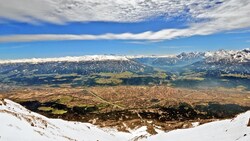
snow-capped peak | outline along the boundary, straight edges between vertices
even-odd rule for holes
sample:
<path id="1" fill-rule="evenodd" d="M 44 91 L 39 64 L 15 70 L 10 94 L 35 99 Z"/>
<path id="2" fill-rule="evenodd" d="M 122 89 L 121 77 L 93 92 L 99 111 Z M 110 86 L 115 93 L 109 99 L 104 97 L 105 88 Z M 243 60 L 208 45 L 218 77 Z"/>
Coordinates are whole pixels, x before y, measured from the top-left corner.
<path id="1" fill-rule="evenodd" d="M 211 63 L 217 62 L 232 63 L 240 63 L 249 62 L 250 60 L 250 49 L 248 48 L 245 49 L 236 51 L 237 50 L 221 50 L 213 52 L 206 52 L 205 54 L 206 62 Z"/>
<path id="2" fill-rule="evenodd" d="M 204 56 L 204 53 L 200 52 L 191 52 L 187 53 L 185 52 L 180 53 L 182 54 L 177 55 L 177 58 L 182 59 L 186 59 L 199 58 Z"/>
<path id="3" fill-rule="evenodd" d="M 175 55 L 135 55 L 131 56 L 125 56 L 130 59 L 144 58 L 174 58 L 177 56 Z"/>
<path id="4" fill-rule="evenodd" d="M 173 58 L 177 59 L 190 58 L 194 58 L 204 56 L 204 53 L 200 52 L 191 52 L 185 53 L 187 52 L 182 52 L 182 53 L 175 55 L 177 54 L 167 55 L 142 55 L 126 56 L 126 57 L 131 59 L 140 58 Z"/>
<path id="5" fill-rule="evenodd" d="M 76 62 L 93 61 L 106 61 L 110 60 L 117 61 L 128 61 L 129 59 L 125 56 L 107 55 L 85 55 L 87 56 L 71 57 L 71 56 L 55 58 L 39 58 L 25 59 L 7 60 L 0 60 L 0 64 L 18 63 L 33 63 L 33 64 L 49 62 Z"/>
<path id="6" fill-rule="evenodd" d="M 205 58 L 208 63 L 218 62 L 221 61 L 233 63 L 242 62 L 249 62 L 250 60 L 250 48 L 245 48 L 247 49 L 239 50 L 220 50 L 212 52 L 210 51 L 204 53 L 202 52 L 190 52 L 188 53 L 184 52 L 177 55 L 136 55 L 132 56 L 112 55 L 89 55 L 74 57 L 69 56 L 65 57 L 53 58 L 38 58 L 26 59 L 6 60 L 0 60 L 0 64 L 19 63 L 30 63 L 35 64 L 39 63 L 52 62 L 74 62 L 95 61 L 129 61 L 130 59 L 147 58 L 153 58 L 151 59 L 158 58 L 181 59 L 180 60 L 186 59 Z"/>

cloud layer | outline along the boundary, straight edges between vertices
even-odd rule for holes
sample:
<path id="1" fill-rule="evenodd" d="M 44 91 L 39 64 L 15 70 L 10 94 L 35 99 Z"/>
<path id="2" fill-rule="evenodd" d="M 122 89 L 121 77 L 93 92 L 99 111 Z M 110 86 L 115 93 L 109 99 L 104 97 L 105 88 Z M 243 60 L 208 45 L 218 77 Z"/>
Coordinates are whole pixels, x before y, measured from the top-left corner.
<path id="1" fill-rule="evenodd" d="M 200 14 L 206 12 L 209 8 L 213 8 L 219 5 L 222 0 L 177 0 L 179 1 L 173 0 L 0 0 L 0 17 L 7 19 L 20 21 L 27 22 L 33 22 L 42 21 L 54 23 L 77 22 L 100 21 L 125 22 L 135 22 L 142 21 L 149 18 L 161 16 L 167 18 L 169 18 L 180 15 L 188 17 L 195 17 Z"/>
<path id="2" fill-rule="evenodd" d="M 20 35 L 0 36 L 0 42 L 23 42 L 36 41 L 59 40 L 138 40 L 166 40 L 197 35 L 207 35 L 220 32 L 246 28 L 250 27 L 250 0 L 226 0 L 222 1 L 216 0 L 213 1 L 209 0 L 199 1 L 201 0 L 178 0 L 180 1 L 172 0 L 123 0 L 107 0 L 103 1 L 99 0 L 42 0 L 44 1 L 36 0 L 0 0 L 0 17 L 8 19 L 33 23 L 41 21 L 62 24 L 69 22 L 82 21 L 80 22 L 93 21 L 102 21 L 125 22 L 136 22 L 159 16 L 169 18 L 182 15 L 187 18 L 191 18 L 191 20 L 188 28 L 182 29 L 163 29 L 157 32 L 146 31 L 142 33 L 134 34 L 130 33 L 114 34 L 110 33 L 99 35 L 82 35 L 60 34 Z"/>

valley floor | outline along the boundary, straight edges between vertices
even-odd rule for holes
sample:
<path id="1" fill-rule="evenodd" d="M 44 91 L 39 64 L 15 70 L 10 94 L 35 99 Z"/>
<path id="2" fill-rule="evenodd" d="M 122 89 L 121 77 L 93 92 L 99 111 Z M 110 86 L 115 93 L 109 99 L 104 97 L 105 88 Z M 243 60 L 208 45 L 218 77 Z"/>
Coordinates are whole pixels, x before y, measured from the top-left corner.
<path id="1" fill-rule="evenodd" d="M 114 86 L 110 87 L 96 87 L 74 88 L 63 88 L 29 87 L 18 88 L 3 92 L 0 92 L 0 97 L 12 100 L 24 106 L 30 110 L 51 118 L 57 118 L 70 121 L 87 122 L 102 127 L 114 128 L 124 132 L 129 132 L 130 129 L 134 130 L 140 127 L 145 127 L 148 133 L 152 134 L 156 134 L 158 130 L 170 131 L 170 130 L 193 127 L 192 123 L 197 122 L 202 124 L 220 119 L 232 118 L 236 115 L 250 110 L 250 93 L 247 91 L 232 89 L 225 89 L 221 88 L 215 89 L 207 89 L 197 90 L 173 88 L 165 86 Z"/>

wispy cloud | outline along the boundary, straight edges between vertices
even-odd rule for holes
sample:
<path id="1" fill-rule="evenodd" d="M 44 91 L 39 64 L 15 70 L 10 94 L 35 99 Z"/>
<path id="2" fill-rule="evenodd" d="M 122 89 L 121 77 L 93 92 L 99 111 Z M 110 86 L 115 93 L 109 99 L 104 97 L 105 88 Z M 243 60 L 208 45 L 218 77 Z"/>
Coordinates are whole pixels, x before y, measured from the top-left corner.
<path id="1" fill-rule="evenodd" d="M 136 34 L 130 33 L 115 34 L 111 33 L 96 35 L 90 35 L 54 34 L 18 35 L 0 36 L 0 42 L 23 42 L 38 41 L 61 40 L 137 40 L 148 40 L 152 41 L 167 40 L 192 36 L 197 35 L 207 35 L 222 32 L 246 28 L 250 27 L 250 2 L 247 0 L 230 0 L 224 1 L 214 0 L 216 1 L 206 0 L 202 1 L 198 0 L 179 0 L 181 1 L 169 0 L 165 1 L 157 0 L 142 1 L 130 0 L 125 1 L 121 0 L 114 1 L 112 0 L 101 1 L 97 0 L 68 0 L 70 1 L 48 0 L 43 1 L 37 0 L 2 0 L 0 3 L 0 17 L 3 17 L 21 21 L 31 22 L 44 21 L 55 23 L 61 23 L 77 21 L 103 21 L 126 22 L 135 22 L 147 19 L 151 17 L 164 15 L 167 18 L 183 13 L 184 11 L 197 22 L 190 22 L 189 27 L 184 29 L 163 29 L 156 32 L 148 31 Z"/>

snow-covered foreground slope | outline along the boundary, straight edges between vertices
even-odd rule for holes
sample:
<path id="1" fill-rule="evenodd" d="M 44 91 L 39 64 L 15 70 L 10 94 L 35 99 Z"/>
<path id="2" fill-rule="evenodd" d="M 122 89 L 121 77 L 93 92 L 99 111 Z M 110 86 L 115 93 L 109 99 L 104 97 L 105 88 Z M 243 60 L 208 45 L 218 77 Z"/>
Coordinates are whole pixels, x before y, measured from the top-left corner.
<path id="1" fill-rule="evenodd" d="M 50 119 L 36 113 L 31 112 L 20 105 L 13 102 L 9 100 L 3 100 L 6 102 L 0 102 L 0 141 L 60 141 L 68 140 L 91 141 L 117 141 L 128 140 L 136 136 L 141 135 L 146 133 L 144 127 L 132 134 L 130 133 L 117 132 L 117 131 L 109 129 L 100 129 L 97 127 L 88 123 L 70 122 L 58 119 Z"/>
<path id="2" fill-rule="evenodd" d="M 156 140 L 161 141 L 161 140 L 182 141 L 250 141 L 250 127 L 247 127 L 248 122 L 250 117 L 250 111 L 247 112 L 239 115 L 236 118 L 232 119 L 213 122 L 202 125 L 194 128 L 186 129 L 182 129 L 176 130 L 166 133 L 161 133 L 155 136 L 152 136 L 147 139 L 152 140 Z"/>
<path id="3" fill-rule="evenodd" d="M 250 117 L 250 111 L 240 115 L 236 118 L 231 120 L 226 120 L 214 122 L 206 124 L 196 127 L 188 129 L 184 129 L 176 130 L 169 132 L 165 132 L 157 130 L 159 134 L 151 136 L 147 133 L 145 127 L 140 128 L 129 133 L 125 133 L 110 129 L 101 129 L 95 126 L 88 123 L 70 122 L 58 119 L 50 119 L 40 115 L 36 113 L 31 112 L 20 105 L 13 102 L 9 100 L 0 101 L 0 141 L 17 141 L 15 140 L 23 141 L 46 141 L 50 140 L 57 141 L 69 140 L 90 141 L 109 141 L 136 140 L 134 139 L 145 140 L 160 141 L 164 140 L 169 141 L 233 141 L 250 141 L 250 127 L 247 127 L 248 122 Z"/>

